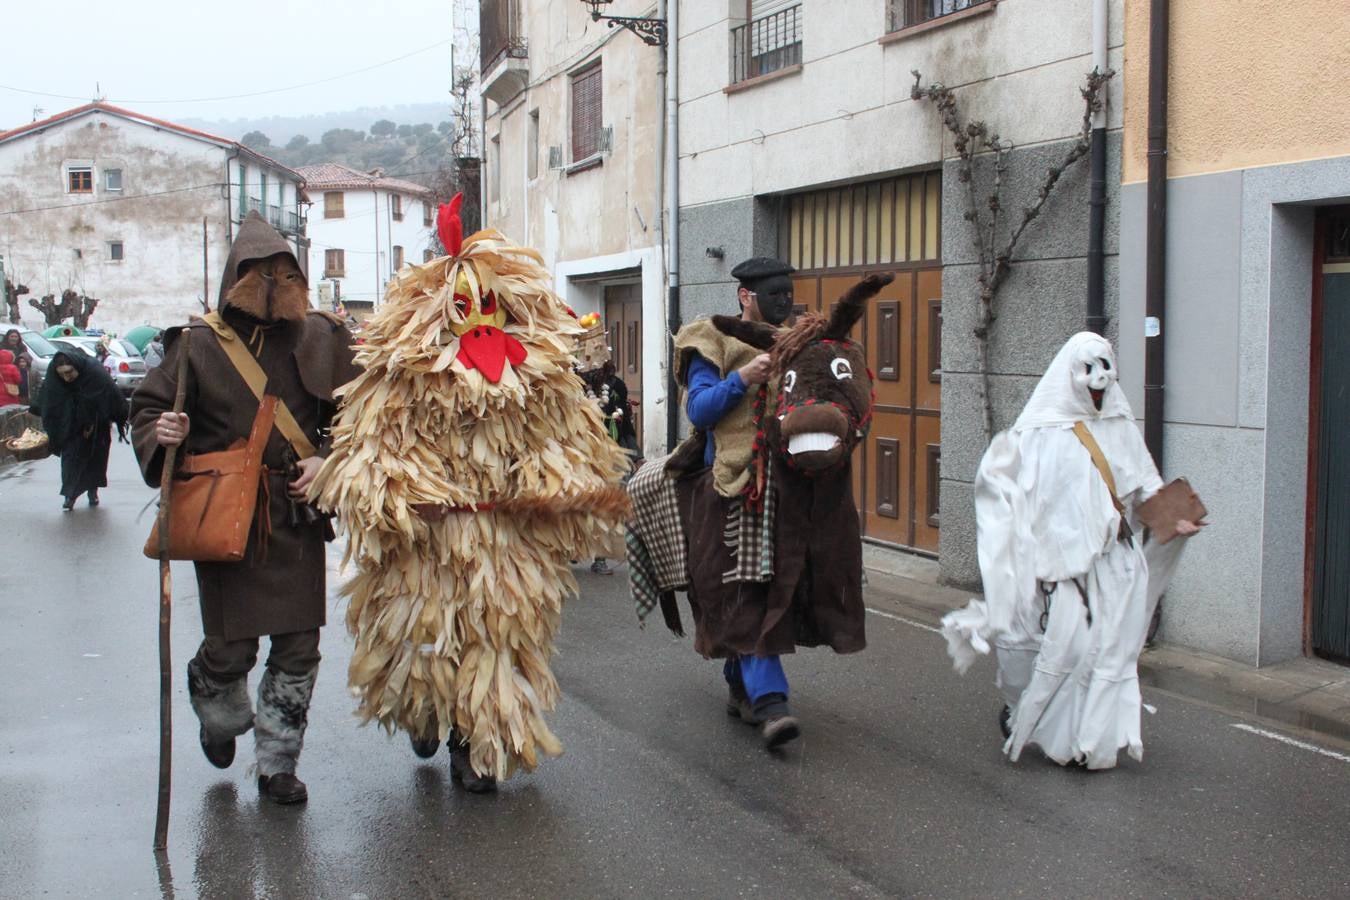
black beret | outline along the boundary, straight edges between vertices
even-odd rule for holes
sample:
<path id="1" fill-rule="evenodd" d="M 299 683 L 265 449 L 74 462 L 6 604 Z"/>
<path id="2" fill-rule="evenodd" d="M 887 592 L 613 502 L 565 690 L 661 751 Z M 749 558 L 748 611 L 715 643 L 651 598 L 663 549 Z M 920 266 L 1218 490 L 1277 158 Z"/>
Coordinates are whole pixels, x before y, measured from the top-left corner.
<path id="1" fill-rule="evenodd" d="M 759 256 L 748 259 L 740 263 L 732 269 L 731 276 L 746 285 L 771 277 L 789 275 L 795 271 L 794 267 L 776 258 Z"/>

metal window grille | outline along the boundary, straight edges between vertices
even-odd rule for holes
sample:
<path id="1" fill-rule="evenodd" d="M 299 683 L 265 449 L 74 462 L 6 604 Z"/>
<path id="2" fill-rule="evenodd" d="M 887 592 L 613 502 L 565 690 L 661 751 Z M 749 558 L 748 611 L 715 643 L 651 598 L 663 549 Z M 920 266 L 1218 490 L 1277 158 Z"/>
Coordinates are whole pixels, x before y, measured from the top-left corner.
<path id="1" fill-rule="evenodd" d="M 502 58 L 527 58 L 527 44 L 521 33 L 520 18 L 520 0 L 483 0 L 480 7 L 480 71 L 486 75 Z"/>
<path id="2" fill-rule="evenodd" d="M 571 125 L 572 161 L 576 162 L 593 156 L 602 151 L 602 66 L 596 65 L 572 77 L 571 88 L 572 92 Z"/>
<path id="3" fill-rule="evenodd" d="M 997 0 L 888 0 L 888 30 L 893 31 L 916 25 Z"/>
<path id="4" fill-rule="evenodd" d="M 731 30 L 732 66 L 732 84 L 802 63 L 802 34 L 801 3 L 755 19 Z"/>
<path id="5" fill-rule="evenodd" d="M 935 171 L 791 195 L 783 198 L 779 222 L 779 256 L 801 271 L 871 265 L 929 265 L 940 260 L 941 234 L 941 173 Z"/>

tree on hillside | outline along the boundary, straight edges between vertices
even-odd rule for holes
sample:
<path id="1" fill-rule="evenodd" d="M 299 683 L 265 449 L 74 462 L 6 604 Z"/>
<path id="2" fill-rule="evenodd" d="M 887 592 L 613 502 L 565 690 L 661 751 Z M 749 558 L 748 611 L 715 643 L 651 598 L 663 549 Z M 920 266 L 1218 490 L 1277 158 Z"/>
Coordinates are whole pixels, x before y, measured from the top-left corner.
<path id="1" fill-rule="evenodd" d="M 397 135 L 401 138 L 409 138 L 413 136 L 413 126 L 406 124 L 397 125 Z"/>
<path id="2" fill-rule="evenodd" d="M 332 129 L 322 134 L 321 141 L 324 150 L 331 154 L 337 154 L 347 152 L 355 145 L 363 142 L 365 137 L 364 132 L 348 129 Z"/>
<path id="3" fill-rule="evenodd" d="M 381 119 L 372 124 L 369 129 L 371 135 L 379 137 L 388 137 L 393 135 L 397 129 L 397 125 L 393 121 L 386 119 Z"/>
<path id="4" fill-rule="evenodd" d="M 271 147 L 271 142 L 267 135 L 260 131 L 255 130 L 245 133 L 240 140 L 241 143 L 253 149 L 264 150 Z"/>
<path id="5" fill-rule="evenodd" d="M 296 134 L 285 146 L 286 150 L 294 152 L 304 151 L 309 147 L 311 143 L 309 138 L 305 135 L 301 134 Z"/>
<path id="6" fill-rule="evenodd" d="M 421 123 L 413 126 L 413 134 L 419 137 L 433 133 L 435 129 L 431 123 Z"/>

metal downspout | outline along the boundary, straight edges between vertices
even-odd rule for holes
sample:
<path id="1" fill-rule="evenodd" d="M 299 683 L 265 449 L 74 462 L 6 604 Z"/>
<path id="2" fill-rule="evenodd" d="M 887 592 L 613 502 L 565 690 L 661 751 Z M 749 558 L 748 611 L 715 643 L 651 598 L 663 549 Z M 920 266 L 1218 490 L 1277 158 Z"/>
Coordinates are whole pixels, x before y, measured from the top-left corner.
<path id="1" fill-rule="evenodd" d="M 1169 0 L 1150 0 L 1147 174 L 1147 208 L 1144 389 L 1145 409 L 1144 435 L 1146 444 L 1159 468 L 1163 468 L 1165 360 L 1164 347 L 1166 247 L 1167 133 L 1167 107 L 1169 32 Z"/>
<path id="2" fill-rule="evenodd" d="M 679 392 L 675 377 L 673 337 L 682 325 L 679 285 L 679 164 L 678 80 L 679 66 L 678 46 L 679 24 L 679 0 L 668 5 L 667 27 L 666 138 L 666 201 L 668 216 L 666 228 L 668 279 L 667 314 L 668 318 L 666 395 L 667 413 L 667 449 L 672 452 L 678 440 L 680 409 Z"/>
<path id="3" fill-rule="evenodd" d="M 657 124 L 656 185 L 656 202 L 653 216 L 656 232 L 656 242 L 659 249 L 659 274 L 663 291 L 668 283 L 669 261 L 667 256 L 665 212 L 666 192 L 666 109 L 668 61 L 670 50 L 669 36 L 666 45 L 660 48 L 657 75 L 662 105 Z M 657 0 L 656 18 L 665 21 L 668 14 L 668 0 Z M 670 417 L 669 401 L 663 405 L 668 422 Z M 649 392 L 644 395 L 644 404 L 648 406 L 647 399 L 655 392 Z M 651 420 L 644 415 L 644 421 Z M 667 436 L 669 439 L 669 429 L 667 425 Z M 646 311 L 644 302 L 644 316 Z"/>
<path id="4" fill-rule="evenodd" d="M 1107 149 L 1105 102 L 1092 121 L 1090 153 L 1090 205 L 1088 262 L 1088 284 L 1086 326 L 1089 331 L 1104 334 L 1108 320 L 1105 314 L 1104 238 L 1105 226 Z M 1101 74 L 1108 70 L 1108 0 L 1093 0 L 1092 51 L 1094 71 Z"/>

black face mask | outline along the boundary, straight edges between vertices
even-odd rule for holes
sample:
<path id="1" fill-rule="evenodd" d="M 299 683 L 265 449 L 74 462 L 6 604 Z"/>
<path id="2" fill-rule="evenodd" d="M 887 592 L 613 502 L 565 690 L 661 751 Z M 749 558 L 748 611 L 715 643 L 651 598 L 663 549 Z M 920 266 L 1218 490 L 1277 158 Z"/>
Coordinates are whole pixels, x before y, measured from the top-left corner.
<path id="1" fill-rule="evenodd" d="M 761 281 L 756 284 L 754 292 L 756 296 L 760 315 L 767 324 L 778 326 L 791 316 L 793 307 L 793 288 L 791 279 L 786 276 L 775 276 Z"/>

